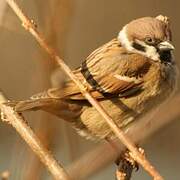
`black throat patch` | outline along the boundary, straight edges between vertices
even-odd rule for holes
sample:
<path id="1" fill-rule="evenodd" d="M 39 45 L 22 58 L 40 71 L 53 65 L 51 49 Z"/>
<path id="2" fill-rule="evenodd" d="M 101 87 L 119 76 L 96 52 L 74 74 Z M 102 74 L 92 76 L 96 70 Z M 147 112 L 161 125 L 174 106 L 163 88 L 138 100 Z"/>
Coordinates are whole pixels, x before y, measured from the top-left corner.
<path id="1" fill-rule="evenodd" d="M 160 59 L 162 63 L 172 63 L 172 55 L 170 50 L 166 50 L 168 51 L 159 51 Z"/>

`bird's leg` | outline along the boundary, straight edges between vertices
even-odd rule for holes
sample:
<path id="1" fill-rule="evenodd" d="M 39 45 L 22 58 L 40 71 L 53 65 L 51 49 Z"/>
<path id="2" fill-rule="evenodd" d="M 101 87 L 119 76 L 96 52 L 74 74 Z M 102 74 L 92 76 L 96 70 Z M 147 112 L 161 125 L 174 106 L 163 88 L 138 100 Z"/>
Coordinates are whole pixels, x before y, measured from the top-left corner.
<path id="1" fill-rule="evenodd" d="M 117 159 L 115 162 L 118 167 L 116 171 L 116 176 L 117 180 L 130 180 L 133 170 L 136 169 L 136 172 L 139 168 L 139 167 L 137 163 L 133 158 L 130 151 L 129 150 L 125 150 Z"/>
<path id="2" fill-rule="evenodd" d="M 116 175 L 116 179 L 119 180 L 130 180 L 132 173 L 135 168 L 136 172 L 139 168 L 139 165 L 138 164 L 134 159 L 131 152 L 127 149 L 123 152 L 122 152 L 116 160 L 115 163 L 117 166 Z M 112 148 L 118 152 L 118 148 L 116 144 L 112 141 L 110 139 L 106 139 L 109 144 L 110 144 Z M 141 148 L 139 148 L 140 154 L 141 152 L 144 156 L 144 150 Z"/>
<path id="3" fill-rule="evenodd" d="M 125 150 L 117 159 L 115 162 L 117 164 L 118 168 L 116 172 L 116 176 L 117 180 L 130 180 L 132 173 L 134 169 L 137 171 L 138 171 L 139 167 L 138 163 L 135 161 L 133 157 L 131 152 L 129 150 Z M 144 150 L 141 148 L 139 148 L 139 152 L 142 153 L 143 157 L 145 155 Z"/>

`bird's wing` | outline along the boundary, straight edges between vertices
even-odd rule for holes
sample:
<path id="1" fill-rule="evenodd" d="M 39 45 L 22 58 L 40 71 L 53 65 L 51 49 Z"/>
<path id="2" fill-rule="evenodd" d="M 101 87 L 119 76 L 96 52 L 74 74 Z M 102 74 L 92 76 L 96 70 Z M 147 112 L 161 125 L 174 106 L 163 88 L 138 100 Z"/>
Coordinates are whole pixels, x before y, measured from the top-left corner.
<path id="1" fill-rule="evenodd" d="M 149 61 L 143 56 L 127 52 L 125 48 L 122 47 L 116 39 L 115 39 L 94 51 L 82 64 L 81 67 L 75 70 L 74 73 L 87 88 L 87 89 L 95 99 L 99 99 L 102 100 L 108 97 L 116 96 L 125 97 L 135 95 L 139 89 L 142 89 L 143 82 L 143 78 L 148 71 L 150 66 Z M 17 102 L 9 102 L 6 104 L 14 106 L 17 111 L 20 112 L 27 110 L 32 110 L 43 109 L 49 112 L 53 112 L 55 114 L 60 111 L 54 111 L 57 109 L 69 109 L 75 112 L 77 108 L 82 108 L 81 104 L 86 102 L 84 97 L 75 83 L 70 79 L 63 87 L 57 88 L 53 88 L 41 93 L 32 96 L 30 100 L 23 101 Z M 71 106 L 73 105 L 64 101 L 59 101 L 59 99 L 66 100 L 76 100 L 76 105 L 80 105 L 75 108 Z"/>
<path id="2" fill-rule="evenodd" d="M 108 43 L 94 51 L 82 64 L 81 67 L 74 71 L 74 72 L 87 88 L 94 98 L 99 99 L 105 98 L 107 94 L 109 96 L 118 95 L 123 96 L 132 95 L 138 89 L 140 89 L 143 82 L 143 77 L 147 72 L 150 66 L 149 61 L 143 56 L 132 53 L 127 52 L 120 44 L 116 38 Z M 80 100 L 84 98 L 79 89 L 74 82 L 70 81 L 65 84 L 64 88 L 54 88 L 49 90 L 45 92 L 46 96 L 53 98 L 60 98 Z M 40 96 L 44 96 L 41 93 Z"/>

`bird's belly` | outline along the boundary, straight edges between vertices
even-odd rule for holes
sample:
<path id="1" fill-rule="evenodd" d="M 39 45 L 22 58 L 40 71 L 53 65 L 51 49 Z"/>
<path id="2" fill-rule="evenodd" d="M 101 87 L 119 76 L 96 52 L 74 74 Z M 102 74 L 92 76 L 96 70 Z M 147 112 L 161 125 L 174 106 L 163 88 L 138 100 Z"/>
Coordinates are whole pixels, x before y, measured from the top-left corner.
<path id="1" fill-rule="evenodd" d="M 112 118 L 118 125 L 120 128 L 125 129 L 128 125 L 136 120 L 146 112 L 147 112 L 160 103 L 169 95 L 171 91 L 170 87 L 163 88 L 159 87 L 161 86 L 158 82 L 153 84 L 151 88 L 146 89 L 138 95 L 126 98 L 117 98 L 105 100 L 101 101 L 100 103 Z M 85 128 L 78 130 L 80 135 L 87 137 L 86 138 L 100 139 L 107 138 L 105 137 L 111 138 L 115 137 L 112 131 L 109 126 L 104 119 L 97 111 L 94 107 L 84 107 L 84 108 L 80 117 L 80 121 L 83 123 Z"/>

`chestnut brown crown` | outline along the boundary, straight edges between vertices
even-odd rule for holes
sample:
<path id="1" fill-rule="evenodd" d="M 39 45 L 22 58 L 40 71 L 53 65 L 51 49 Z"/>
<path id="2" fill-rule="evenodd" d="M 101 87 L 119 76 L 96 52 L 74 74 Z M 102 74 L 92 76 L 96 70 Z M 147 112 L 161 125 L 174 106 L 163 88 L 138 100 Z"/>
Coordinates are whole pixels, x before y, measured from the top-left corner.
<path id="1" fill-rule="evenodd" d="M 128 38 L 130 40 L 134 40 L 136 39 L 144 41 L 152 39 L 153 42 L 154 40 L 154 44 L 157 41 L 171 41 L 172 38 L 171 35 L 170 29 L 168 24 L 156 18 L 148 17 L 144 17 L 136 20 L 131 21 L 127 26 L 126 25 Z"/>

